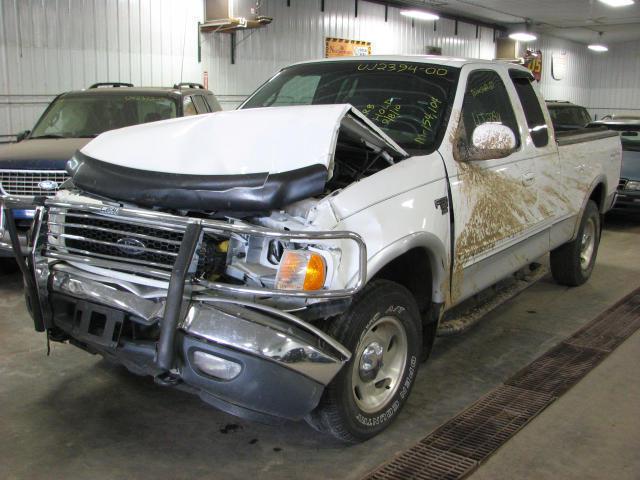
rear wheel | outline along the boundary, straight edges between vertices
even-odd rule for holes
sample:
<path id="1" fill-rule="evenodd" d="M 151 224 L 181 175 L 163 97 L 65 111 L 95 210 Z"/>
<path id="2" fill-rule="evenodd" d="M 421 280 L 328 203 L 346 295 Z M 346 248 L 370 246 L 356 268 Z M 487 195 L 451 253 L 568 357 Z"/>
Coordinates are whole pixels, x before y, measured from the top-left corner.
<path id="1" fill-rule="evenodd" d="M 349 349 L 354 355 L 327 388 L 317 409 L 308 416 L 307 421 L 317 430 L 331 434 L 341 440 L 353 443 L 369 439 L 384 430 L 397 416 L 408 397 L 417 373 L 422 341 L 420 315 L 415 301 L 409 291 L 401 285 L 385 280 L 375 280 L 356 299 L 349 311 L 334 321 L 328 332 Z"/>
<path id="2" fill-rule="evenodd" d="M 591 199 L 586 205 L 576 239 L 561 246 L 551 252 L 550 259 L 552 274 L 557 283 L 569 286 L 578 286 L 583 284 L 589 279 L 595 264 L 600 238 L 600 216 L 597 205 Z"/>

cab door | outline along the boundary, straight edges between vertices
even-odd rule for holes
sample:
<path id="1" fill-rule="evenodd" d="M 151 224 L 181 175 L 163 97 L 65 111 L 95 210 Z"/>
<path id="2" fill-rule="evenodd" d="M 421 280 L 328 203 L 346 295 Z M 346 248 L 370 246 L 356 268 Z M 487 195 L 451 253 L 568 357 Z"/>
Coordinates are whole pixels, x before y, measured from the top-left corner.
<path id="1" fill-rule="evenodd" d="M 537 173 L 531 153 L 527 147 L 528 131 L 521 109 L 515 107 L 518 98 L 506 68 L 490 69 L 468 65 L 462 69 L 458 94 L 454 102 L 450 123 L 442 150 L 450 180 L 451 196 L 453 204 L 453 249 L 450 304 L 456 304 L 507 276 L 546 251 L 548 240 L 535 235 L 543 219 L 539 212 L 536 182 Z M 515 149 L 500 149 L 499 144 L 486 155 L 479 155 L 474 150 L 472 139 L 475 128 L 486 123 L 498 123 L 510 128 L 515 138 Z"/>

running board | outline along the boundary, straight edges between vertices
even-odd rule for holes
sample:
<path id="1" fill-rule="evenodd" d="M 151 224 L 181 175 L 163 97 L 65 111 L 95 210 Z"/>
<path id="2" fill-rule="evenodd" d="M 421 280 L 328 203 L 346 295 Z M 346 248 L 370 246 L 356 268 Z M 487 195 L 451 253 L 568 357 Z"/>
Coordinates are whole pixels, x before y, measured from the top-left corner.
<path id="1" fill-rule="evenodd" d="M 534 263 L 518 272 L 508 279 L 498 283 L 447 312 L 438 327 L 437 336 L 450 336 L 462 334 L 468 330 L 487 314 L 514 297 L 534 284 L 548 273 L 548 269 L 540 264 Z"/>

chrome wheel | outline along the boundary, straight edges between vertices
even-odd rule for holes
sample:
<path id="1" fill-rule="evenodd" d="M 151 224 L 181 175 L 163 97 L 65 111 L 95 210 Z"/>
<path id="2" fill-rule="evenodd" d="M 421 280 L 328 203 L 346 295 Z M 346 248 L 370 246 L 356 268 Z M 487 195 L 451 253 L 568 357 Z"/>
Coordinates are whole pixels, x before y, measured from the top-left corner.
<path id="1" fill-rule="evenodd" d="M 358 346 L 352 369 L 352 392 L 357 406 L 366 413 L 373 413 L 381 409 L 395 394 L 403 377 L 407 359 L 407 335 L 404 327 L 398 318 L 390 316 L 380 318 L 367 330 Z"/>
<path id="2" fill-rule="evenodd" d="M 593 218 L 589 218 L 585 224 L 582 235 L 580 251 L 580 265 L 582 270 L 587 270 L 590 266 L 594 251 L 595 251 L 597 231 L 596 223 Z"/>

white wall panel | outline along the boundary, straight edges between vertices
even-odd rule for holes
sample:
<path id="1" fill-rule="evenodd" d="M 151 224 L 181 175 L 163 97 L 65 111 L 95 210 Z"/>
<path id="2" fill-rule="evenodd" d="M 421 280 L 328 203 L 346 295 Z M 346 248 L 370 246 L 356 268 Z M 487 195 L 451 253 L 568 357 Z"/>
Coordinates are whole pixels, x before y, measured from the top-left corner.
<path id="1" fill-rule="evenodd" d="M 521 54 L 527 48 L 535 50 L 541 49 L 543 56 L 543 65 L 542 78 L 539 87 L 545 99 L 556 100 L 570 101 L 585 106 L 589 105 L 590 88 L 589 83 L 589 76 L 592 56 L 586 46 L 567 40 L 551 37 L 543 37 L 533 43 L 520 47 Z M 565 52 L 567 56 L 567 69 L 565 77 L 561 80 L 554 79 L 552 75 L 552 55 Z"/>
<path id="2" fill-rule="evenodd" d="M 374 54 L 424 54 L 428 45 L 442 47 L 443 55 L 483 58 L 493 58 L 495 49 L 492 29 L 480 28 L 476 39 L 476 26 L 458 23 L 458 35 L 455 34 L 455 21 L 443 19 L 438 21 L 434 32 L 433 22 L 413 21 L 400 15 L 399 9 L 390 7 L 388 11 L 388 22 L 384 18 L 385 9 L 383 5 L 362 1 L 358 5 L 358 14 L 356 18 L 354 1 L 325 0 L 325 11 L 321 13 L 319 0 L 292 0 L 289 8 L 286 0 L 263 0 L 261 14 L 274 18 L 273 23 L 261 29 L 237 33 L 236 64 L 230 64 L 230 35 L 218 33 L 206 33 L 202 35 L 203 51 L 203 69 L 209 72 L 209 86 L 219 97 L 224 108 L 232 108 L 279 69 L 293 62 L 323 58 L 325 37 L 333 37 L 371 41 Z"/>
<path id="3" fill-rule="evenodd" d="M 197 61 L 197 23 L 202 17 L 202 0 L 0 0 L 0 135 L 15 133 L 31 127 L 51 99 L 60 92 L 85 88 L 93 83 L 103 81 L 123 81 L 145 86 L 174 85 L 181 77 L 185 80 L 200 81 L 202 77 L 200 65 Z"/>
<path id="4" fill-rule="evenodd" d="M 604 115 L 610 113 L 635 115 L 640 117 L 640 41 L 609 45 L 609 52 L 598 54 L 592 53 L 592 67 L 590 73 L 590 80 L 591 91 L 589 103 L 589 109 L 600 118 Z"/>
<path id="5" fill-rule="evenodd" d="M 494 54 L 493 30 L 459 22 L 457 36 L 454 21 L 443 19 L 435 23 L 415 21 L 402 16 L 396 8 L 388 8 L 388 22 L 384 18 L 385 6 L 361 0 L 356 18 L 353 0 L 325 0 L 325 12 L 320 12 L 320 0 L 292 0 L 289 8 L 286 0 L 263 0 L 261 13 L 275 19 L 265 28 L 237 33 L 236 65 L 230 64 L 230 38 L 229 34 L 207 33 L 201 35 L 203 59 L 201 65 L 197 61 L 197 23 L 202 17 L 202 0 L 0 0 L 0 135 L 11 134 L 30 127 L 55 94 L 65 91 L 84 88 L 97 81 L 122 81 L 142 85 L 170 85 L 179 80 L 182 69 L 184 80 L 201 80 L 203 70 L 209 73 L 209 86 L 220 98 L 224 108 L 232 108 L 280 68 L 294 62 L 324 57 L 324 37 L 336 37 L 372 41 L 374 54 L 422 54 L 429 45 L 441 47 L 444 55 L 484 58 L 492 58 Z M 612 46 L 606 55 L 594 55 L 583 46 L 566 40 L 546 37 L 529 46 L 543 50 L 544 68 L 540 88 L 546 98 L 568 100 L 588 106 L 593 113 L 640 113 L 640 69 L 639 42 Z M 562 51 L 568 54 L 567 76 L 560 82 L 551 77 L 551 60 L 553 53 Z"/>

